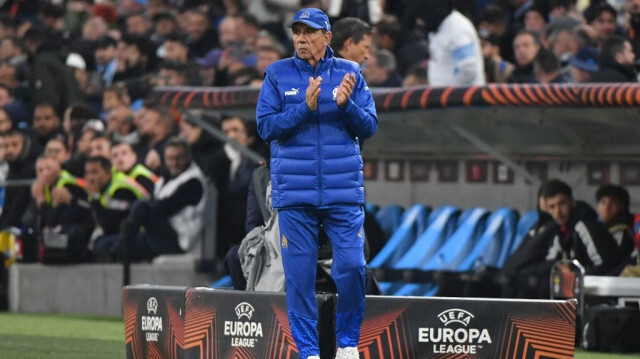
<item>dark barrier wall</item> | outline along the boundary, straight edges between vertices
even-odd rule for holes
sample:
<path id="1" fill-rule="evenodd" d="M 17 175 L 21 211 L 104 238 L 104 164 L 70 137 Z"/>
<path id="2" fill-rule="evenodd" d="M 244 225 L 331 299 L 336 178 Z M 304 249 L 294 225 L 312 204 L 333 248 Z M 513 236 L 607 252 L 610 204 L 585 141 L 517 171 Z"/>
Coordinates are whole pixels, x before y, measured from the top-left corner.
<path id="1" fill-rule="evenodd" d="M 359 347 L 362 359 L 404 359 L 468 358 L 485 359 L 574 358 L 575 302 L 410 297 L 367 297 L 365 319 L 362 326 Z M 132 286 L 124 290 L 126 346 L 128 358 L 198 358 L 297 359 L 297 352 L 289 328 L 284 294 L 227 291 L 198 288 L 174 288 L 143 286 Z M 333 358 L 335 342 L 333 334 L 334 316 L 334 296 L 320 293 L 317 297 L 320 310 L 318 330 L 321 336 L 322 358 Z"/>
<path id="2" fill-rule="evenodd" d="M 155 358 L 184 358 L 185 308 L 185 296 L 187 291 L 186 287 L 138 285 L 126 287 L 123 291 L 123 313 L 125 329 L 125 341 L 127 357 L 132 359 Z"/>

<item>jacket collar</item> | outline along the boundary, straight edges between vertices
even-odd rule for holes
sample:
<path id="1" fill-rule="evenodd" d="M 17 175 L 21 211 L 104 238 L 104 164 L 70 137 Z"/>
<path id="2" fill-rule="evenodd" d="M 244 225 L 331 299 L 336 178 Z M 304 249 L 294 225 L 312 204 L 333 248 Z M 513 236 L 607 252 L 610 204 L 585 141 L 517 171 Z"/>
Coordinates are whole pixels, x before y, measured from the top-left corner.
<path id="1" fill-rule="evenodd" d="M 294 57 L 294 61 L 300 70 L 312 73 L 319 72 L 323 72 L 327 66 L 331 63 L 334 57 L 334 52 L 329 45 L 328 47 L 327 45 L 325 57 L 320 59 L 317 65 L 315 71 L 313 68 L 307 61 L 303 60 L 298 57 L 297 52 L 295 52 Z"/>

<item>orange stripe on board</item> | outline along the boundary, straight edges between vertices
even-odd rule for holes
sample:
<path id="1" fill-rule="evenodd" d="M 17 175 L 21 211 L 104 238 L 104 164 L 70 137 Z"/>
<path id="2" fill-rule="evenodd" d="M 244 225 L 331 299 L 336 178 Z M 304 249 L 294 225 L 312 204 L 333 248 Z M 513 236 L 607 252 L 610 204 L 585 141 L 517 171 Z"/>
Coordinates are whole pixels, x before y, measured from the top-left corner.
<path id="1" fill-rule="evenodd" d="M 455 88 L 454 87 L 450 87 L 446 89 L 445 89 L 442 95 L 441 96 L 441 103 L 442 107 L 447 107 L 449 97 L 451 93 Z"/>
<path id="2" fill-rule="evenodd" d="M 553 105 L 553 101 L 550 100 L 544 92 L 542 87 L 540 85 L 536 84 L 537 85 L 533 85 L 536 92 L 544 103 L 543 105 L 547 104 L 546 105 L 548 106 Z"/>
<path id="3" fill-rule="evenodd" d="M 518 98 L 512 91 L 508 85 L 504 84 L 500 87 L 502 91 L 502 92 L 509 102 L 508 104 L 513 105 L 521 105 L 521 104 Z"/>
<path id="4" fill-rule="evenodd" d="M 596 103 L 600 106 L 602 106 L 606 104 L 605 100 L 605 96 L 607 91 L 610 87 L 602 87 L 598 89 L 597 94 L 597 99 L 598 103 Z"/>
<path id="5" fill-rule="evenodd" d="M 541 106 L 545 105 L 541 102 L 543 102 L 533 91 L 532 85 L 528 84 L 524 84 L 526 85 L 523 85 L 525 92 L 529 97 L 532 101 L 532 104 Z"/>
<path id="6" fill-rule="evenodd" d="M 201 92 L 198 92 L 192 91 L 185 99 L 183 104 L 185 108 L 189 108 L 191 103 L 193 99 L 197 94 L 201 94 Z"/>
<path id="7" fill-rule="evenodd" d="M 420 101 L 420 105 L 422 109 L 427 108 L 427 101 L 428 97 L 432 90 L 432 88 L 427 88 L 429 89 L 424 90 L 421 96 Z"/>
<path id="8" fill-rule="evenodd" d="M 491 84 L 487 87 L 489 87 L 489 90 L 495 99 L 500 103 L 504 105 L 508 105 L 509 103 L 500 92 L 496 85 L 495 84 Z"/>
<path id="9" fill-rule="evenodd" d="M 172 93 L 168 91 L 161 97 L 160 103 L 163 104 L 165 104 L 167 102 L 168 98 Z"/>
<path id="10" fill-rule="evenodd" d="M 384 107 L 382 107 L 386 110 L 389 110 L 389 108 L 391 101 L 393 98 L 395 94 L 396 93 L 391 93 L 387 95 L 385 99 Z"/>
<path id="11" fill-rule="evenodd" d="M 554 95 L 559 98 L 562 104 L 566 104 L 565 105 L 570 103 L 569 99 L 565 96 L 562 90 L 566 85 L 554 85 L 556 86 L 552 86 L 551 91 L 553 91 Z"/>
<path id="12" fill-rule="evenodd" d="M 562 90 L 565 96 L 567 96 L 570 102 L 574 104 L 579 104 L 580 102 L 578 98 L 576 96 L 574 92 L 575 92 L 575 86 L 564 85 Z"/>
<path id="13" fill-rule="evenodd" d="M 472 86 L 472 87 L 468 89 L 463 97 L 463 104 L 466 106 L 472 106 L 473 95 L 478 91 L 479 87 L 480 86 Z"/>
<path id="14" fill-rule="evenodd" d="M 183 93 L 184 92 L 180 91 L 174 96 L 171 102 L 171 106 L 173 107 L 177 106 L 177 104 L 179 100 Z"/>
<path id="15" fill-rule="evenodd" d="M 515 94 L 520 100 L 520 101 L 526 105 L 531 105 L 532 103 L 532 101 L 523 93 L 522 92 L 520 86 L 514 86 L 512 85 L 511 87 Z"/>
<path id="16" fill-rule="evenodd" d="M 544 91 L 554 104 L 560 105 L 564 103 L 559 99 L 559 97 L 554 93 L 553 89 L 554 90 L 552 86 L 547 83 L 546 83 L 543 85 Z"/>
<path id="17" fill-rule="evenodd" d="M 415 90 L 409 90 L 408 92 L 407 90 L 403 96 L 401 103 L 401 108 L 404 110 L 406 110 L 407 104 L 409 99 Z"/>

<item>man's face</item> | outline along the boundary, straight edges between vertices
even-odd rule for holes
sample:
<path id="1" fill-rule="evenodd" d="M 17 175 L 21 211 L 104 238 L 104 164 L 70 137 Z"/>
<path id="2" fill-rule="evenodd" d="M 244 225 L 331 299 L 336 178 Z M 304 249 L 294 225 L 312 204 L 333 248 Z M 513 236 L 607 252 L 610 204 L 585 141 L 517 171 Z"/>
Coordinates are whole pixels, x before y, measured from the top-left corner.
<path id="1" fill-rule="evenodd" d="M 481 39 L 480 41 L 481 45 L 481 49 L 483 56 L 484 59 L 489 59 L 493 58 L 496 54 L 496 50 L 494 49 L 497 47 L 499 50 L 499 48 L 500 47 L 495 46 L 489 41 Z"/>
<path id="2" fill-rule="evenodd" d="M 51 158 L 39 158 L 36 163 L 36 173 L 37 179 L 41 181 L 45 186 L 52 186 L 59 177 L 61 169 L 60 170 L 60 165 L 55 159 Z"/>
<path id="3" fill-rule="evenodd" d="M 172 33 L 176 31 L 177 27 L 175 22 L 169 19 L 164 18 L 166 19 L 161 19 L 155 23 L 155 33 L 160 36 L 165 36 Z"/>
<path id="4" fill-rule="evenodd" d="M 92 140 L 90 144 L 90 156 L 92 157 L 101 156 L 107 158 L 109 158 L 111 154 L 110 144 L 109 140 L 103 137 L 99 137 Z"/>
<path id="5" fill-rule="evenodd" d="M 631 44 L 628 40 L 624 42 L 624 47 L 623 51 L 615 55 L 615 58 L 617 62 L 621 65 L 626 66 L 633 66 L 635 61 L 635 55 Z"/>
<path id="6" fill-rule="evenodd" d="M 187 26 L 187 30 L 190 37 L 194 40 L 199 40 L 205 33 L 209 25 L 207 18 L 203 14 L 195 13 L 190 13 L 188 17 L 189 20 Z"/>
<path id="7" fill-rule="evenodd" d="M 542 15 L 537 11 L 528 11 L 525 15 L 524 22 L 525 28 L 529 30 L 539 31 L 543 30 L 546 24 L 546 21 Z"/>
<path id="8" fill-rule="evenodd" d="M 0 134 L 6 133 L 11 130 L 12 126 L 12 122 L 5 110 L 0 110 Z"/>
<path id="9" fill-rule="evenodd" d="M 237 118 L 232 118 L 222 122 L 222 129 L 226 136 L 236 141 L 242 145 L 246 147 L 251 144 L 251 139 L 248 135 L 244 123 L 241 119 Z"/>
<path id="10" fill-rule="evenodd" d="M 3 61 L 8 59 L 19 54 L 19 49 L 14 43 L 12 40 L 5 40 L 1 42 L 0 47 L 0 61 Z"/>
<path id="11" fill-rule="evenodd" d="M 187 61 L 188 57 L 188 49 L 185 44 L 175 41 L 164 41 L 164 52 L 165 50 L 164 59 L 165 61 L 169 61 L 183 63 Z"/>
<path id="12" fill-rule="evenodd" d="M 99 163 L 91 162 L 87 162 L 85 165 L 85 178 L 87 185 L 93 188 L 103 189 L 111 179 L 111 175 L 110 171 L 103 169 Z"/>
<path id="13" fill-rule="evenodd" d="M 632 15 L 640 15 L 640 0 L 627 0 L 626 3 L 627 12 L 631 14 Z"/>
<path id="14" fill-rule="evenodd" d="M 274 51 L 268 51 L 262 50 L 264 51 L 258 51 L 257 56 L 257 63 L 256 67 L 261 74 L 265 73 L 266 67 L 280 59 L 278 53 Z"/>
<path id="15" fill-rule="evenodd" d="M 160 116 L 158 112 L 153 110 L 146 109 L 142 115 L 137 125 L 137 129 L 140 135 L 149 135 L 153 133 L 155 127 L 159 125 L 160 119 L 159 121 Z"/>
<path id="16" fill-rule="evenodd" d="M 34 112 L 33 125 L 34 131 L 37 136 L 45 136 L 53 132 L 60 127 L 60 120 L 58 116 L 55 112 L 53 108 L 48 106 L 44 106 L 40 107 L 37 107 Z"/>
<path id="17" fill-rule="evenodd" d="M 111 148 L 111 161 L 113 165 L 118 171 L 125 172 L 129 171 L 133 168 L 137 161 L 137 157 L 136 153 L 132 150 L 131 146 L 127 144 L 120 144 Z"/>
<path id="18" fill-rule="evenodd" d="M 150 28 L 149 22 L 141 16 L 131 16 L 126 20 L 127 26 L 127 33 L 132 34 L 143 36 L 147 35 Z"/>
<path id="19" fill-rule="evenodd" d="M 77 151 L 78 153 L 87 155 L 90 153 L 91 149 L 91 140 L 96 136 L 95 132 L 91 131 L 84 131 L 81 135 L 81 136 L 77 143 Z"/>
<path id="20" fill-rule="evenodd" d="M 219 28 L 219 39 L 220 43 L 223 48 L 239 40 L 238 33 L 238 25 L 239 25 L 237 20 L 231 17 L 227 17 L 221 21 Z"/>
<path id="21" fill-rule="evenodd" d="M 355 43 L 352 38 L 348 39 L 343 49 L 340 53 L 347 59 L 355 62 L 361 65 L 365 63 L 371 55 L 370 48 L 371 50 L 372 39 L 371 35 L 365 34 L 359 43 Z"/>
<path id="22" fill-rule="evenodd" d="M 6 152 L 5 157 L 7 161 L 11 163 L 17 161 L 21 154 L 24 148 L 24 138 L 20 135 L 16 134 L 12 135 L 6 137 Z"/>
<path id="23" fill-rule="evenodd" d="M 95 55 L 96 59 L 99 64 L 104 66 L 110 62 L 116 57 L 117 53 L 117 47 L 115 46 L 110 46 L 103 48 L 99 48 L 95 50 Z"/>
<path id="24" fill-rule="evenodd" d="M 109 111 L 115 108 L 123 105 L 123 102 L 121 100 L 114 91 L 105 91 L 103 94 L 103 108 L 108 111 Z"/>
<path id="25" fill-rule="evenodd" d="M 320 59 L 323 55 L 326 48 L 330 42 L 331 36 L 331 32 L 322 33 L 324 31 L 314 29 L 303 23 L 295 23 L 292 28 L 294 46 L 298 57 L 303 60 L 308 61 L 312 59 Z"/>
<path id="26" fill-rule="evenodd" d="M 571 198 L 564 194 L 559 194 L 552 197 L 546 197 L 546 203 L 547 211 L 552 217 L 557 224 L 561 226 L 565 226 L 568 221 L 570 216 L 573 203 Z"/>
<path id="27" fill-rule="evenodd" d="M 597 211 L 602 222 L 607 224 L 623 210 L 623 204 L 617 199 L 608 196 L 604 196 L 598 201 L 597 206 Z"/>
<path id="28" fill-rule="evenodd" d="M 525 33 L 517 36 L 514 41 L 514 52 L 516 61 L 518 65 L 523 67 L 531 64 L 537 54 L 540 46 L 536 44 L 534 38 L 529 34 Z"/>
<path id="29" fill-rule="evenodd" d="M 595 18 L 593 22 L 590 25 L 594 27 L 597 31 L 600 39 L 605 39 L 614 34 L 616 29 L 616 20 L 612 13 L 606 11 L 602 11 L 599 16 Z"/>
<path id="30" fill-rule="evenodd" d="M 122 135 L 126 135 L 129 133 L 125 133 L 127 124 L 127 117 L 134 116 L 129 109 L 123 106 L 119 106 L 110 111 L 107 117 L 106 124 L 107 122 L 107 133 L 119 133 Z"/>
<path id="31" fill-rule="evenodd" d="M 53 139 L 48 141 L 46 145 L 44 150 L 44 154 L 46 157 L 53 158 L 59 162 L 57 163 L 63 163 L 68 160 L 70 155 L 65 146 L 65 144 L 58 139 Z"/>
<path id="32" fill-rule="evenodd" d="M 165 149 L 165 164 L 171 176 L 176 176 L 184 171 L 187 167 L 189 163 L 189 159 L 187 155 L 183 149 L 179 146 L 167 146 Z"/>

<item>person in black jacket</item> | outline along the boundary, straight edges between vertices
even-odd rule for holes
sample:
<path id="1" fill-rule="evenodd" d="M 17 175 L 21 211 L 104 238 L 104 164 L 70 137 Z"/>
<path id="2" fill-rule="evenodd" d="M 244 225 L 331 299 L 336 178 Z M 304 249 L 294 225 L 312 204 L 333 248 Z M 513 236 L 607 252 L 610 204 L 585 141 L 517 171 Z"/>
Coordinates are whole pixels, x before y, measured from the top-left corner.
<path id="1" fill-rule="evenodd" d="M 628 264 L 634 249 L 634 239 L 633 226 L 634 216 L 630 213 L 629 208 L 630 197 L 628 191 L 624 188 L 620 186 L 607 184 L 600 187 L 596 192 L 597 208 L 600 220 L 607 229 L 615 241 L 616 244 L 626 257 L 622 264 L 620 262 L 620 267 L 613 270 L 612 274 L 617 275 L 624 266 Z"/>
<path id="2" fill-rule="evenodd" d="M 547 253 L 546 260 L 552 262 L 563 259 L 577 259 L 585 269 L 586 275 L 604 275 L 619 264 L 629 254 L 625 256 L 604 226 L 596 221 L 593 215 L 586 214 L 573 200 L 571 188 L 564 182 L 557 180 L 552 180 L 547 183 L 543 192 L 548 210 L 555 222 L 554 230 L 555 234 L 553 243 Z"/>
<path id="3" fill-rule="evenodd" d="M 613 35 L 602 42 L 599 59 L 599 70 L 593 74 L 591 78 L 591 82 L 638 82 L 637 75 L 634 68 L 635 57 L 632 46 L 630 41 L 620 36 Z"/>
<path id="4" fill-rule="evenodd" d="M 9 165 L 9 170 L 7 180 L 12 180 L 33 179 L 35 176 L 35 169 L 34 165 L 37 152 L 34 144 L 29 136 L 16 130 L 13 130 L 6 135 L 6 153 L 5 157 Z M 2 215 L 0 215 L 0 228 L 5 228 L 13 226 L 20 227 L 22 223 L 22 217 L 30 201 L 31 196 L 29 187 L 25 186 L 20 186 L 7 190 Z"/>

